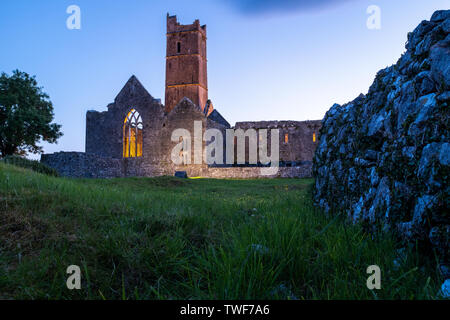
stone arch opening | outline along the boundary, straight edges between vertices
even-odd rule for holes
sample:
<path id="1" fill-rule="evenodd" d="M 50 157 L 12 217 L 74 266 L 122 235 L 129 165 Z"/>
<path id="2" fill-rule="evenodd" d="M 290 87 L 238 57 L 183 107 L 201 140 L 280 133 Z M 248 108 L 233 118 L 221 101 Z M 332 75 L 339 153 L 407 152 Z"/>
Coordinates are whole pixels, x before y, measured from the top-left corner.
<path id="1" fill-rule="evenodd" d="M 124 121 L 123 130 L 123 157 L 128 158 L 141 157 L 143 149 L 143 124 L 142 119 L 140 115 L 137 110 L 131 109 L 126 116 Z"/>

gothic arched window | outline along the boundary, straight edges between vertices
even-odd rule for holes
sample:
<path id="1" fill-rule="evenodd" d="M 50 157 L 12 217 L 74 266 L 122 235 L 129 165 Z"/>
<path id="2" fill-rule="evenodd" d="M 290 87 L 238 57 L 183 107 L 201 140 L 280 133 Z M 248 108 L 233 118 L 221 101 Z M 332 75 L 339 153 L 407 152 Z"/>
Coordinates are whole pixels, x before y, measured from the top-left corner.
<path id="1" fill-rule="evenodd" d="M 123 130 L 123 158 L 141 157 L 143 148 L 143 126 L 142 119 L 138 112 L 133 108 L 127 115 L 124 121 Z"/>

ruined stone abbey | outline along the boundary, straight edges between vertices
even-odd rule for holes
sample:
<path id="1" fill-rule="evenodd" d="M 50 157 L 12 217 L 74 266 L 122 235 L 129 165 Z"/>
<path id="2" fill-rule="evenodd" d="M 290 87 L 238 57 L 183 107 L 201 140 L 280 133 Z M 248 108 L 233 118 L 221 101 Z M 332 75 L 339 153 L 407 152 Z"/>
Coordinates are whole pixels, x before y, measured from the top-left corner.
<path id="1" fill-rule="evenodd" d="M 259 158 L 253 164 L 249 154 L 248 136 L 241 140 L 235 137 L 232 142 L 236 151 L 241 142 L 245 150 L 245 160 L 224 164 L 192 163 L 186 162 L 177 164 L 170 158 L 175 145 L 179 143 L 172 140 L 172 133 L 177 129 L 182 128 L 194 133 L 196 124 L 201 124 L 201 137 L 207 129 L 217 129 L 226 137 L 225 131 L 231 129 L 245 131 L 252 128 L 256 131 L 279 129 L 279 170 L 272 176 L 283 177 L 311 177 L 312 160 L 316 148 L 321 121 L 277 121 L 237 122 L 233 128 L 214 106 L 208 96 L 206 26 L 201 26 L 198 20 L 188 25 L 182 25 L 177 21 L 177 17 L 167 15 L 166 77 L 165 88 L 165 105 L 158 99 L 152 97 L 135 76 L 131 77 L 105 112 L 88 111 L 86 115 L 86 141 L 85 152 L 63 152 L 42 155 L 41 161 L 54 168 L 63 176 L 103 178 L 113 177 L 173 175 L 177 171 L 185 171 L 192 177 L 234 178 L 256 178 L 260 176 L 262 164 Z M 202 141 L 202 148 L 207 145 L 209 141 Z M 195 158 L 194 149 L 188 158 Z M 194 145 L 196 141 L 189 141 L 189 145 Z"/>

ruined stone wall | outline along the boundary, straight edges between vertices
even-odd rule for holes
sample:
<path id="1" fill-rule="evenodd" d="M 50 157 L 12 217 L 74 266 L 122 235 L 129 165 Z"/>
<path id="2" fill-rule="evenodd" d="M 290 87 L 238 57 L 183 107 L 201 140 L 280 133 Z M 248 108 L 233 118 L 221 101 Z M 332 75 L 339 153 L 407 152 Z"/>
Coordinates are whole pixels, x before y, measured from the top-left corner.
<path id="1" fill-rule="evenodd" d="M 292 167 L 280 167 L 277 173 L 269 176 L 261 175 L 261 167 L 225 167 L 215 168 L 204 165 L 170 166 L 155 166 L 146 162 L 144 158 L 128 158 L 120 159 L 104 158 L 94 154 L 88 154 L 80 152 L 60 152 L 58 153 L 41 155 L 41 162 L 53 168 L 62 176 L 76 178 L 105 178 L 128 177 L 150 177 L 167 175 L 171 176 L 177 171 L 186 171 L 189 177 L 220 178 L 252 179 L 257 178 L 306 178 L 311 177 L 311 170 L 312 166 L 310 162 L 306 162 Z"/>
<path id="2" fill-rule="evenodd" d="M 228 123 L 215 109 L 210 117 L 205 116 L 201 109 L 186 97 L 168 114 L 163 113 L 163 107 L 145 91 L 133 76 L 127 83 L 112 105 L 110 104 L 107 112 L 88 112 L 88 118 L 92 121 L 87 124 L 87 153 L 59 153 L 42 156 L 42 162 L 57 170 L 62 176 L 101 178 L 116 177 L 145 176 L 149 177 L 167 175 L 171 176 L 177 171 L 186 171 L 190 177 L 230 178 L 287 177 L 310 178 L 312 164 L 310 154 L 315 146 L 312 142 L 312 132 L 317 132 L 321 122 L 269 122 L 241 123 L 236 126 L 245 130 L 252 128 L 278 128 L 282 130 L 290 130 L 291 137 L 289 143 L 298 145 L 309 144 L 293 139 L 309 139 L 310 148 L 306 148 L 303 153 L 299 149 L 295 149 L 298 154 L 291 158 L 287 157 L 282 158 L 279 171 L 271 176 L 262 176 L 261 167 L 245 165 L 231 165 L 225 164 L 226 150 L 226 129 L 230 128 Z M 124 119 L 130 108 L 132 105 L 141 115 L 144 127 L 143 156 L 135 158 L 122 158 L 123 134 L 112 127 L 117 126 L 122 129 Z M 217 129 L 223 134 L 223 164 L 209 166 L 203 157 L 203 153 L 210 142 L 203 141 L 204 134 L 207 129 Z M 171 141 L 172 133 L 177 129 L 185 129 L 191 134 L 191 143 L 190 164 L 174 164 L 171 158 L 171 154 L 174 147 L 178 142 Z M 195 134 L 199 135 L 202 141 L 199 145 L 200 163 L 195 163 Z M 195 133 L 194 122 L 201 123 L 201 129 Z M 107 136 L 105 132 L 116 132 L 111 136 Z M 98 144 L 98 148 L 94 148 L 94 143 Z M 108 148 L 113 150 L 104 150 Z"/>
<path id="3" fill-rule="evenodd" d="M 89 154 L 81 152 L 61 152 L 52 154 L 45 154 L 41 156 L 41 162 L 56 170 L 62 176 L 76 178 L 104 178 L 127 177 L 151 177 L 168 175 L 164 168 L 154 165 L 146 161 L 144 157 L 134 158 L 124 158 L 120 159 L 106 158 L 93 154 Z"/>
<path id="4" fill-rule="evenodd" d="M 62 176 L 80 178 L 104 178 L 123 177 L 124 175 L 122 161 L 121 159 L 104 158 L 94 154 L 88 154 L 80 152 L 60 152 L 58 153 L 41 155 L 41 162 L 53 168 Z"/>
<path id="5" fill-rule="evenodd" d="M 229 127 L 226 123 L 219 123 L 206 117 L 200 108 L 187 98 L 183 98 L 180 102 L 165 118 L 165 125 L 161 131 L 161 136 L 160 145 L 161 155 L 158 160 L 154 165 L 160 167 L 164 174 L 173 175 L 175 171 L 187 171 L 192 176 L 200 176 L 204 175 L 207 169 L 207 165 L 203 158 L 203 152 L 208 144 L 203 139 L 205 131 L 210 128 L 219 129 L 224 135 L 225 129 Z M 174 147 L 179 142 L 171 142 L 172 133 L 177 129 L 185 129 L 191 134 L 191 152 L 190 154 L 191 164 L 185 165 L 178 165 L 174 164 L 171 158 L 171 154 Z M 199 154 L 201 163 L 195 163 L 195 144 L 194 139 L 196 133 L 203 140 L 200 146 L 196 149 L 200 150 Z M 194 125 L 195 121 L 201 123 L 201 132 L 195 132 Z"/>
<path id="6" fill-rule="evenodd" d="M 312 162 L 308 162 L 304 163 L 304 164 L 292 167 L 279 167 L 277 173 L 272 175 L 267 176 L 260 173 L 262 168 L 258 167 L 241 167 L 219 168 L 214 168 L 210 167 L 203 171 L 203 177 L 212 178 L 226 179 L 230 178 L 241 179 L 272 178 L 308 178 L 312 177 Z"/>
<path id="7" fill-rule="evenodd" d="M 153 176 L 172 175 L 177 171 L 186 171 L 190 177 L 243 178 L 254 178 L 261 177 L 261 168 L 249 165 L 226 164 L 226 131 L 230 126 L 215 109 L 211 117 L 206 117 L 200 108 L 187 98 L 183 99 L 169 114 L 165 114 L 159 102 L 151 97 L 133 76 L 113 103 L 109 105 L 107 112 L 88 112 L 86 153 L 60 153 L 42 156 L 42 161 L 54 168 L 64 176 L 81 177 L 102 177 Z M 314 121 L 297 122 L 293 121 L 268 121 L 264 122 L 240 122 L 235 127 L 245 130 L 251 128 L 258 129 L 280 129 L 280 171 L 271 177 L 310 177 L 312 164 L 311 159 L 316 145 L 313 141 L 313 133 L 319 134 L 320 122 Z M 143 156 L 136 158 L 123 158 L 123 122 L 131 106 L 139 112 L 143 121 Z M 210 166 L 204 161 L 203 154 L 208 143 L 203 140 L 205 130 L 213 128 L 219 130 L 223 137 L 223 166 Z M 175 165 L 170 157 L 176 143 L 170 139 L 175 129 L 187 129 L 191 134 L 191 163 Z M 195 163 L 194 125 L 196 121 L 201 123 L 201 130 L 198 134 L 203 139 L 200 148 L 201 163 Z M 289 132 L 289 143 L 283 142 L 285 132 Z M 246 145 L 247 159 L 248 161 L 248 145 Z M 111 164 L 110 171 L 106 168 Z"/>
<path id="8" fill-rule="evenodd" d="M 166 117 L 163 106 L 158 99 L 153 98 L 133 75 L 128 81 L 112 103 L 107 106 L 108 110 L 103 112 L 88 111 L 86 117 L 86 153 L 59 153 L 43 155 L 41 161 L 54 168 L 63 176 L 101 178 L 135 176 L 158 176 L 166 173 L 159 165 L 162 154 L 166 154 L 166 150 L 161 148 L 161 130 L 165 124 Z M 132 109 L 136 110 L 142 118 L 143 128 L 143 156 L 136 158 L 123 158 L 123 144 L 124 140 L 123 133 L 124 122 L 128 114 Z"/>
<path id="9" fill-rule="evenodd" d="M 294 162 L 311 161 L 315 152 L 318 143 L 319 133 L 321 126 L 321 121 L 260 121 L 256 122 L 237 122 L 234 129 L 242 129 L 245 131 L 249 129 L 256 129 L 259 138 L 259 129 L 268 129 L 268 141 L 267 141 L 269 153 L 271 149 L 271 140 L 270 129 L 279 129 L 279 157 L 281 162 Z M 249 160 L 249 156 L 248 139 L 246 139 L 245 158 L 247 163 Z M 284 142 L 287 134 L 287 142 Z M 260 142 L 258 137 L 258 147 Z M 258 163 L 259 161 L 259 154 L 258 156 Z"/>
<path id="10" fill-rule="evenodd" d="M 88 111 L 86 117 L 86 153 L 93 154 L 103 157 L 108 157 L 118 159 L 123 158 L 123 131 L 124 121 L 128 113 L 132 109 L 136 109 L 142 118 L 143 124 L 143 147 L 144 157 L 150 162 L 157 162 L 159 155 L 158 151 L 160 136 L 159 132 L 163 125 L 164 113 L 163 107 L 159 100 L 154 99 L 143 87 L 139 82 L 136 77 L 132 76 L 115 99 L 114 103 L 108 105 L 108 111 L 102 112 L 92 111 Z"/>
<path id="11" fill-rule="evenodd" d="M 382 70 L 378 73 L 368 93 L 343 106 L 335 105 L 328 111 L 323 121 L 320 140 L 314 159 L 314 174 L 316 178 L 315 197 L 317 204 L 328 212 L 346 212 L 354 222 L 360 221 L 374 228 L 379 225 L 392 230 L 406 240 L 419 244 L 424 248 L 432 247 L 439 255 L 444 265 L 449 264 L 450 240 L 449 192 L 450 160 L 450 112 L 450 10 L 435 12 L 430 21 L 424 21 L 408 35 L 407 50 L 395 65 Z"/>
<path id="12" fill-rule="evenodd" d="M 88 111 L 86 117 L 86 153 L 60 153 L 42 156 L 42 161 L 54 168 L 64 176 L 82 177 L 153 176 L 172 175 L 177 171 L 187 171 L 189 176 L 228 178 L 254 178 L 260 176 L 261 168 L 250 165 L 248 156 L 249 146 L 246 140 L 246 164 L 240 165 L 236 162 L 232 165 L 226 164 L 227 129 L 231 127 L 216 109 L 212 109 L 208 116 L 200 107 L 185 96 L 168 114 L 159 100 L 153 98 L 134 75 L 128 81 L 112 103 L 107 106 L 108 110 L 103 112 Z M 316 146 L 312 136 L 318 137 L 320 121 L 263 121 L 259 122 L 241 122 L 236 125 L 236 129 L 280 129 L 280 173 L 273 176 L 300 177 L 310 176 L 312 155 Z M 124 133 L 123 129 L 126 116 L 132 109 L 136 110 L 142 119 L 143 129 L 143 150 L 141 158 L 123 158 Z M 223 157 L 221 163 L 210 167 L 203 156 L 210 141 L 203 141 L 206 129 L 218 129 L 223 135 Z M 179 142 L 172 142 L 172 134 L 177 129 L 185 129 L 191 134 L 191 145 L 190 164 L 174 164 L 171 155 L 173 149 Z M 202 123 L 200 131 L 195 133 L 194 122 Z M 194 139 L 197 133 L 202 142 L 196 147 Z M 284 142 L 284 133 L 289 133 L 289 141 Z M 271 148 L 269 135 L 268 149 L 270 153 Z M 196 163 L 196 152 L 198 152 L 199 163 Z M 108 163 L 111 163 L 111 169 L 107 170 Z M 92 160 L 92 166 L 87 163 Z"/>

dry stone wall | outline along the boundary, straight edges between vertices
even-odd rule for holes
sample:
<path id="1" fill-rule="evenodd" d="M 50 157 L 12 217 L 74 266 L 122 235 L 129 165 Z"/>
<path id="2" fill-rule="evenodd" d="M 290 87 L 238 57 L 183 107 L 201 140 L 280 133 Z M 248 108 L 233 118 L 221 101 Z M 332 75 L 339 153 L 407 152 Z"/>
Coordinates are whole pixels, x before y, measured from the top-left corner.
<path id="1" fill-rule="evenodd" d="M 435 250 L 444 266 L 449 264 L 449 242 L 450 220 L 449 212 L 450 136 L 449 127 L 450 79 L 450 10 L 435 12 L 430 21 L 423 21 L 408 37 L 406 51 L 396 64 L 380 71 L 368 93 L 345 105 L 334 105 L 327 113 L 323 121 L 320 141 L 314 158 L 315 202 L 327 212 L 346 212 L 353 221 L 361 221 L 375 230 L 375 224 L 393 230 L 404 239 L 413 242 L 418 241 L 423 247 Z M 444 268 L 447 278 L 449 268 Z"/>

